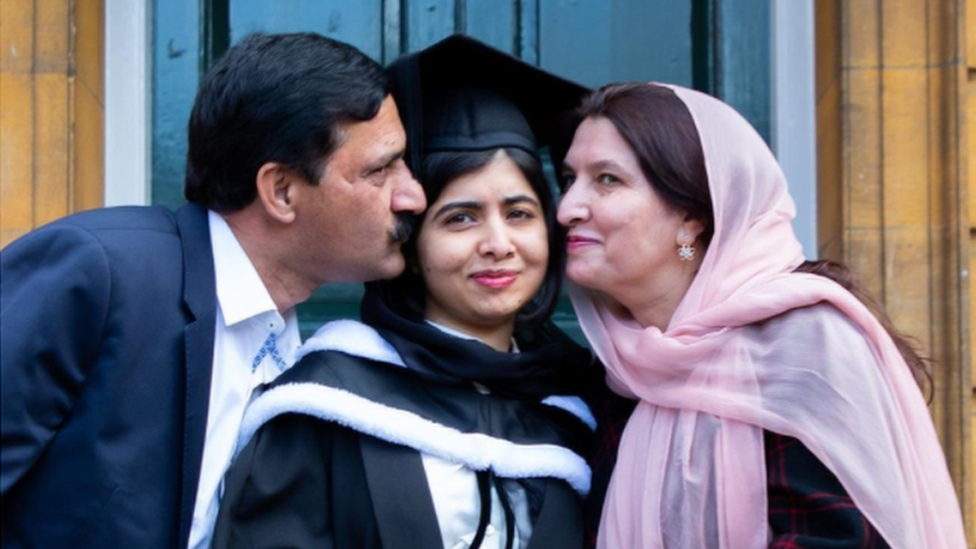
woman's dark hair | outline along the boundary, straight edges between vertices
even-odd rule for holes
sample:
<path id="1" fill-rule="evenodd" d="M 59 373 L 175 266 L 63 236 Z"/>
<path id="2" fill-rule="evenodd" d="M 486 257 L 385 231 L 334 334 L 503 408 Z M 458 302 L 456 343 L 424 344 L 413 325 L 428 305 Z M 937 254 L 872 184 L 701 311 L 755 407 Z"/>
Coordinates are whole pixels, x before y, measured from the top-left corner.
<path id="1" fill-rule="evenodd" d="M 644 176 L 665 203 L 699 221 L 705 229 L 698 240 L 706 249 L 714 233 L 714 212 L 701 141 L 693 118 L 685 103 L 669 88 L 647 83 L 625 83 L 608 85 L 593 92 L 585 98 L 577 112 L 577 122 L 587 118 L 604 117 L 612 123 L 637 156 Z M 840 263 L 820 260 L 803 262 L 795 271 L 815 274 L 833 280 L 849 291 L 869 308 L 892 338 L 920 387 L 931 389 L 931 376 L 925 360 L 917 353 L 911 339 L 898 332 L 881 306 L 864 290 L 857 285 L 849 269 Z"/>
<path id="2" fill-rule="evenodd" d="M 930 402 L 934 391 L 932 374 L 929 365 L 930 361 L 918 354 L 916 341 L 910 337 L 898 331 L 891 320 L 885 312 L 883 307 L 872 295 L 857 284 L 853 274 L 846 265 L 828 260 L 821 260 L 811 261 L 807 260 L 797 267 L 793 272 L 809 273 L 819 275 L 831 279 L 849 291 L 857 298 L 871 311 L 891 337 L 900 353 L 906 362 L 916 382 L 927 394 L 927 398 Z"/>
<path id="3" fill-rule="evenodd" d="M 197 94 L 188 126 L 188 152 L 184 194 L 189 201 L 219 212 L 236 211 L 249 205 L 257 196 L 255 180 L 259 168 L 267 162 L 278 162 L 293 170 L 311 185 L 317 184 L 326 161 L 342 141 L 344 124 L 374 119 L 388 93 L 388 81 L 380 65 L 351 46 L 313 33 L 267 34 L 255 33 L 249 35 L 226 52 L 205 75 Z"/>
<path id="4" fill-rule="evenodd" d="M 706 248 L 714 231 L 713 211 L 702 148 L 694 120 L 682 101 L 669 88 L 648 84 L 626 83 L 606 86 L 591 93 L 583 101 L 577 112 L 578 119 L 602 117 L 611 121 L 636 154 L 645 177 L 665 203 L 702 223 L 703 231 L 699 238 Z"/>
<path id="5" fill-rule="evenodd" d="M 516 330 L 533 329 L 547 320 L 557 305 L 561 289 L 561 277 L 565 262 L 564 236 L 556 221 L 554 196 L 538 157 L 519 148 L 497 148 L 483 151 L 449 151 L 428 153 L 423 160 L 424 188 L 428 204 L 436 202 L 446 187 L 457 178 L 477 171 L 491 163 L 499 152 L 503 153 L 516 164 L 538 197 L 541 205 L 548 235 L 549 258 L 543 283 L 535 298 L 516 315 Z M 376 285 L 384 301 L 401 315 L 418 320 L 424 318 L 426 303 L 426 288 L 422 278 L 413 267 L 418 264 L 416 243 L 423 228 L 419 228 L 402 248 L 408 264 L 403 274 L 394 280 Z"/>

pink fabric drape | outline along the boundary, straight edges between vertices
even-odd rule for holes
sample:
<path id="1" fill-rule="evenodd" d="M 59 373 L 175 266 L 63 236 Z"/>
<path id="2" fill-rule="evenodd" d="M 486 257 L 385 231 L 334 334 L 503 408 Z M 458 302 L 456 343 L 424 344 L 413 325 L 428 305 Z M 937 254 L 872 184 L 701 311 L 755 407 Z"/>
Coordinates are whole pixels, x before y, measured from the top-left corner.
<path id="1" fill-rule="evenodd" d="M 863 513 L 895 549 L 965 548 L 962 518 L 939 443 L 922 396 L 897 348 L 876 319 L 854 296 L 830 280 L 815 275 L 791 273 L 805 258 L 790 225 L 796 212 L 783 173 L 764 142 L 741 116 L 722 102 L 693 90 L 671 87 L 690 110 L 701 137 L 715 212 L 715 233 L 695 279 L 664 332 L 616 315 L 604 296 L 575 286 L 569 289 L 583 329 L 607 369 L 609 382 L 621 393 L 641 399 L 625 430 L 602 517 L 598 546 L 604 548 L 697 548 L 750 549 L 768 546 L 767 496 L 762 429 L 799 438 L 838 478 Z"/>

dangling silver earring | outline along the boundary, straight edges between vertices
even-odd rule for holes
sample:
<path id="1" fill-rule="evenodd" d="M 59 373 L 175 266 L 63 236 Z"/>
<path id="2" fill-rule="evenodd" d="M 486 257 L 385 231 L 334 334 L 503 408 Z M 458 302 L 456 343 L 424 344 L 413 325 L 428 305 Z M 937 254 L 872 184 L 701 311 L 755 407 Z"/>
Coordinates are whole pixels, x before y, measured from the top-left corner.
<path id="1" fill-rule="evenodd" d="M 696 251 L 694 247 L 687 243 L 682 243 L 678 250 L 679 258 L 683 261 L 690 261 L 694 258 Z"/>

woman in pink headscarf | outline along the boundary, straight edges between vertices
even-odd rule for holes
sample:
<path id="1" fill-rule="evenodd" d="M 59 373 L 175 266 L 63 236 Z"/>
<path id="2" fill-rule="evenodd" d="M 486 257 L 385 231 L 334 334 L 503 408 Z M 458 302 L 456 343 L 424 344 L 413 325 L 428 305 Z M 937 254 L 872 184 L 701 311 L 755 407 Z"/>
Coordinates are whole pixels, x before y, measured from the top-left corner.
<path id="1" fill-rule="evenodd" d="M 965 548 L 962 518 L 940 446 L 917 381 L 925 373 L 918 355 L 854 294 L 845 271 L 837 264 L 806 261 L 790 224 L 796 212 L 782 171 L 761 138 L 740 115 L 720 101 L 689 89 L 653 84 L 617 84 L 596 91 L 581 105 L 581 121 L 565 161 L 565 191 L 557 217 L 568 229 L 568 278 L 577 285 L 570 292 L 585 334 L 608 369 L 608 380 L 615 390 L 639 401 L 623 433 L 601 522 L 598 545 L 605 548 L 801 548 L 822 547 Z"/>

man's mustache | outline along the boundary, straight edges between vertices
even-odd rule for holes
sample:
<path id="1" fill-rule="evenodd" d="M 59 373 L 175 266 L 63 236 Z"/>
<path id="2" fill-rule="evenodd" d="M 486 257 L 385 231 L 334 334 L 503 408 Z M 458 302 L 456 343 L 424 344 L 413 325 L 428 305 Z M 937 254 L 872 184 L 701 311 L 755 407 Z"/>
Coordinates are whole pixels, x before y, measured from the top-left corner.
<path id="1" fill-rule="evenodd" d="M 418 217 L 410 214 L 402 213 L 397 213 L 394 227 L 390 234 L 390 239 L 392 243 L 401 244 L 406 242 L 415 230 L 419 222 Z"/>

